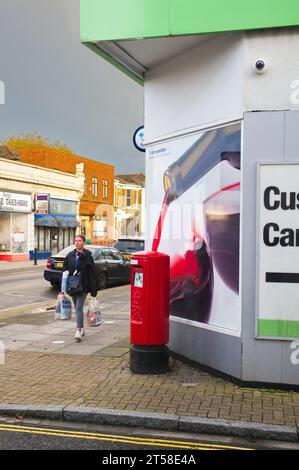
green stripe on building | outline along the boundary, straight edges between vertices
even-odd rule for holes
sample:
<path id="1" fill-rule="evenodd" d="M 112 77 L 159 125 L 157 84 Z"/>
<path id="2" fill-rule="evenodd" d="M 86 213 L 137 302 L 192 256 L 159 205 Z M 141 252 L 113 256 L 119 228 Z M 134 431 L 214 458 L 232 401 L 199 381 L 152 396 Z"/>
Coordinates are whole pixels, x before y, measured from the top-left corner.
<path id="1" fill-rule="evenodd" d="M 218 0 L 214 1 L 198 0 L 170 0 L 170 34 L 175 35 L 201 33 L 236 31 L 284 26 L 299 25 L 299 4 L 298 0 L 288 0 L 284 1 L 278 0 Z"/>
<path id="2" fill-rule="evenodd" d="M 80 25 L 82 42 L 112 41 L 194 34 L 236 31 L 267 28 L 293 26 L 299 25 L 299 0 L 214 0 L 210 1 L 204 0 L 116 0 L 112 1 L 102 0 L 81 0 Z"/>
<path id="3" fill-rule="evenodd" d="M 114 41 L 128 39 L 137 39 L 150 37 L 169 36 L 169 0 L 115 0 L 111 1 L 103 0 L 81 0 L 80 18 L 81 42 L 92 42 L 109 40 Z"/>
<path id="4" fill-rule="evenodd" d="M 299 321 L 277 320 L 258 320 L 258 336 L 267 337 L 276 337 L 295 338 L 299 337 Z"/>

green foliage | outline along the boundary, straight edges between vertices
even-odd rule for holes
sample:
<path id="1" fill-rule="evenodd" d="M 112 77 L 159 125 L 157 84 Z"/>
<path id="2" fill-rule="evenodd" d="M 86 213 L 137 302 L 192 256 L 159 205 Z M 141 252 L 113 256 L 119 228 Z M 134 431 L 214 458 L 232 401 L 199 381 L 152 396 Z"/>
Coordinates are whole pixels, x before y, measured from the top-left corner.
<path id="1" fill-rule="evenodd" d="M 73 154 L 72 149 L 67 146 L 68 145 L 63 144 L 57 140 L 53 142 L 51 142 L 46 138 L 40 134 L 36 133 L 23 134 L 20 136 L 12 136 L 1 142 L 1 144 L 11 148 L 22 149 L 47 148 L 51 148 Z"/>

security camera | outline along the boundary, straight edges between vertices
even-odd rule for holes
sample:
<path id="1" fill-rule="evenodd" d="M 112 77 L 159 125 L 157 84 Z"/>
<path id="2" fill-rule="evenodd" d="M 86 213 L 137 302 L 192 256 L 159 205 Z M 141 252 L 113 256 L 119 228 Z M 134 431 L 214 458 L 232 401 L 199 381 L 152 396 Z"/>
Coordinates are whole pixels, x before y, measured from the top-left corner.
<path id="1" fill-rule="evenodd" d="M 254 69 L 257 74 L 261 74 L 264 73 L 267 66 L 267 62 L 263 59 L 257 59 L 254 63 Z"/>

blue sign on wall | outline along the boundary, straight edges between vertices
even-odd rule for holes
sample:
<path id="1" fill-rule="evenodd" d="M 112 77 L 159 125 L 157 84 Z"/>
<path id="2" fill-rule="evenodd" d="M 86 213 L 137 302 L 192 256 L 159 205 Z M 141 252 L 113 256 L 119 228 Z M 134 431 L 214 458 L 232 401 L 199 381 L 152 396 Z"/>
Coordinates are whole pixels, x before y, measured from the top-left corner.
<path id="1" fill-rule="evenodd" d="M 144 137 L 144 127 L 143 125 L 136 129 L 135 133 L 134 131 L 133 139 L 133 143 L 136 149 L 142 152 L 145 152 Z"/>

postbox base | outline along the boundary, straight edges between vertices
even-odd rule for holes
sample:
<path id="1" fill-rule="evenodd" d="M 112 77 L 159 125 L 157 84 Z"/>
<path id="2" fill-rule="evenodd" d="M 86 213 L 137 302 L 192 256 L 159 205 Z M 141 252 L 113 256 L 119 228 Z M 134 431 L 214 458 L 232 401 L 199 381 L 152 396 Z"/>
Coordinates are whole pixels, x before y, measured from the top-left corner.
<path id="1" fill-rule="evenodd" d="M 134 372 L 140 374 L 157 374 L 164 373 L 169 371 L 169 351 L 167 345 L 155 346 L 143 346 L 131 345 L 130 350 L 130 369 Z"/>

